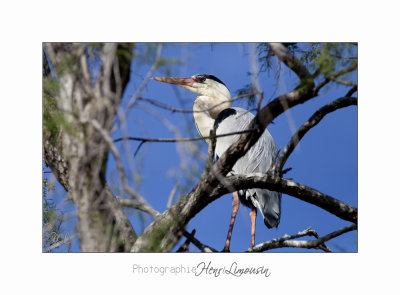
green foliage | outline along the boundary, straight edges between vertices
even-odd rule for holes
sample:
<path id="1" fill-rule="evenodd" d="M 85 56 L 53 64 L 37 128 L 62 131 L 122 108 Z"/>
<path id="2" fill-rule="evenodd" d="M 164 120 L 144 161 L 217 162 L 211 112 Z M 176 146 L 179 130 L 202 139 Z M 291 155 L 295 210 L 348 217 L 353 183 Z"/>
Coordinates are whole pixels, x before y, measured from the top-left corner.
<path id="1" fill-rule="evenodd" d="M 48 193 L 54 190 L 54 184 L 48 182 L 47 178 L 42 178 L 42 204 L 43 208 L 42 219 L 42 228 L 43 232 L 42 241 L 43 250 L 63 240 L 64 233 L 62 229 L 62 225 L 64 220 L 64 217 L 62 212 L 56 208 L 56 205 L 53 199 L 49 198 Z"/>
<path id="2" fill-rule="evenodd" d="M 73 125 L 69 123 L 64 113 L 63 113 L 58 109 L 57 104 L 55 97 L 57 97 L 59 90 L 59 83 L 54 79 L 46 79 L 43 83 L 43 134 L 46 134 L 49 139 L 55 144 L 55 141 L 61 129 L 67 132 L 72 135 L 77 135 L 77 129 Z"/>
<path id="3" fill-rule="evenodd" d="M 357 69 L 357 43 L 334 43 L 283 43 L 289 50 L 294 55 L 299 59 L 301 63 L 305 65 L 312 74 L 313 78 L 329 79 L 347 74 Z M 260 43 L 257 47 L 261 72 L 265 71 L 269 72 L 272 68 L 272 58 L 274 54 L 270 49 L 268 43 Z M 245 88 L 249 86 L 246 85 Z"/>
<path id="4" fill-rule="evenodd" d="M 59 88 L 58 83 L 54 80 L 50 80 L 43 83 L 43 131 L 47 131 L 51 134 L 58 134 L 60 126 L 60 119 L 57 118 L 61 115 L 58 111 L 57 107 L 57 103 L 53 96 L 57 93 Z"/>
<path id="5" fill-rule="evenodd" d="M 63 59 L 58 63 L 56 64 L 55 69 L 58 78 L 59 78 L 69 73 L 76 73 L 78 70 L 77 63 L 78 65 L 78 60 L 76 56 L 71 54 L 67 54 L 69 55 L 65 55 Z"/>
<path id="6" fill-rule="evenodd" d="M 157 51 L 158 43 L 142 43 L 136 45 L 135 48 L 133 57 L 135 62 L 138 66 L 149 65 L 154 64 L 155 58 Z M 163 67 L 166 68 L 180 64 L 180 60 L 176 57 L 172 57 L 168 58 L 161 56 L 158 61 L 157 66 L 159 68 Z M 165 43 L 163 46 L 167 46 Z"/>

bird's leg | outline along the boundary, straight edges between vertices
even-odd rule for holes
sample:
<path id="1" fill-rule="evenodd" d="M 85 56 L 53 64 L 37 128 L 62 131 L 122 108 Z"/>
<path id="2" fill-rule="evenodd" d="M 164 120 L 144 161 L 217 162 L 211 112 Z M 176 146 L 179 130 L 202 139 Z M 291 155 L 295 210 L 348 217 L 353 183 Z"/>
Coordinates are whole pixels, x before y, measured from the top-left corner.
<path id="1" fill-rule="evenodd" d="M 233 196 L 232 211 L 230 223 L 227 237 L 224 248 L 223 248 L 222 252 L 230 252 L 230 242 L 233 228 L 235 220 L 239 207 L 240 204 L 239 199 L 238 192 L 233 192 Z"/>
<path id="2" fill-rule="evenodd" d="M 252 209 L 250 213 L 251 225 L 251 243 L 250 248 L 253 248 L 255 244 L 255 231 L 256 221 L 257 211 L 256 207 L 252 205 Z"/>

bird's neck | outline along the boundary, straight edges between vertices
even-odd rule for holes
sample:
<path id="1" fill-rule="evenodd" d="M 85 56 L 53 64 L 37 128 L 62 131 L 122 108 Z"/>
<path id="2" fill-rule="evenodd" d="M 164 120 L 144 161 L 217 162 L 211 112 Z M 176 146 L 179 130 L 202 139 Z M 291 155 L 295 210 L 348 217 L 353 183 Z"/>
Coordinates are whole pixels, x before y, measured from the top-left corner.
<path id="1" fill-rule="evenodd" d="M 209 136 L 210 130 L 214 129 L 213 128 L 215 119 L 221 111 L 232 106 L 231 98 L 222 95 L 218 97 L 201 96 L 197 97 L 194 103 L 193 108 L 194 114 L 193 112 L 195 122 L 198 130 L 201 136 L 205 137 Z"/>

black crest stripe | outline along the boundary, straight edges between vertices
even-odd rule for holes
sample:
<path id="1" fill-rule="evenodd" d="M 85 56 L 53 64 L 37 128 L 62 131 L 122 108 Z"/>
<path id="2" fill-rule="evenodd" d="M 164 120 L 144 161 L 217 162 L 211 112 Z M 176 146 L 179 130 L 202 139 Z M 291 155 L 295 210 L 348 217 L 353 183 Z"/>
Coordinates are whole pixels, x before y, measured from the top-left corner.
<path id="1" fill-rule="evenodd" d="M 228 117 L 236 114 L 236 110 L 232 108 L 228 108 L 220 112 L 214 122 L 214 128 L 216 128 L 217 129 L 220 123 Z"/>
<path id="2" fill-rule="evenodd" d="M 202 74 L 198 76 L 202 76 L 208 79 L 210 79 L 220 83 L 226 86 L 220 79 L 213 75 L 207 74 Z"/>

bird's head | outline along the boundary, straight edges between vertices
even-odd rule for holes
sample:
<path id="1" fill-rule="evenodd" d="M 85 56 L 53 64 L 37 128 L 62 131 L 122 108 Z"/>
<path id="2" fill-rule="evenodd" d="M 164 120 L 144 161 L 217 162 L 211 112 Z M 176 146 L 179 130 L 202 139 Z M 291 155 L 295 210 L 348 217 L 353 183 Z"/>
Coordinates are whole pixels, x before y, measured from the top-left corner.
<path id="1" fill-rule="evenodd" d="M 232 99 L 230 93 L 226 86 L 221 80 L 216 77 L 212 75 L 206 74 L 198 74 L 188 78 L 166 77 L 157 77 L 151 79 L 158 81 L 177 85 L 202 96 L 206 96 L 212 98 L 223 98 L 226 100 Z"/>

